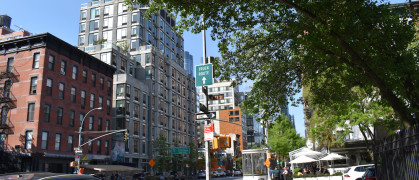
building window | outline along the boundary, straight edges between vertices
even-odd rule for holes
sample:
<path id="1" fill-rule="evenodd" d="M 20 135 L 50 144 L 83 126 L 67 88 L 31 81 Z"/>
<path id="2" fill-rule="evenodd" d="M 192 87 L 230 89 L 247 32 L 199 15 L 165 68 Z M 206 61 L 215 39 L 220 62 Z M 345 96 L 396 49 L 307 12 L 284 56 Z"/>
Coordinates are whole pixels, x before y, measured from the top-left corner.
<path id="1" fill-rule="evenodd" d="M 90 19 L 92 19 L 98 17 L 99 17 L 100 14 L 98 13 L 100 12 L 98 7 L 96 8 L 94 8 L 90 9 Z"/>
<path id="2" fill-rule="evenodd" d="M 102 77 L 100 77 L 99 81 L 100 85 L 100 89 L 103 90 L 104 90 L 104 78 Z"/>
<path id="3" fill-rule="evenodd" d="M 87 70 L 83 70 L 82 74 L 83 78 L 82 82 L 85 83 L 87 83 Z"/>
<path id="4" fill-rule="evenodd" d="M 25 136 L 25 149 L 26 149 L 30 150 L 32 147 L 33 136 L 33 132 L 31 131 L 26 131 Z"/>
<path id="5" fill-rule="evenodd" d="M 110 129 L 110 121 L 108 118 L 106 121 L 106 129 L 104 130 L 109 131 Z"/>
<path id="6" fill-rule="evenodd" d="M 107 139 L 105 142 L 105 155 L 109 155 L 109 142 Z"/>
<path id="7" fill-rule="evenodd" d="M 73 150 L 73 136 L 71 135 L 69 135 L 68 138 L 67 150 L 70 152 L 74 151 Z"/>
<path id="8" fill-rule="evenodd" d="M 84 108 L 86 101 L 86 92 L 82 90 L 81 93 L 81 102 L 82 108 Z"/>
<path id="9" fill-rule="evenodd" d="M 93 147 L 92 140 L 94 138 L 89 137 L 88 142 L 88 152 L 91 153 L 92 153 L 92 145 Z"/>
<path id="10" fill-rule="evenodd" d="M 53 70 L 54 70 L 54 68 L 55 56 L 53 55 L 49 55 L 48 64 L 48 69 Z"/>
<path id="11" fill-rule="evenodd" d="M 76 89 L 77 88 L 73 87 L 71 89 L 71 102 L 74 102 L 75 104 L 76 100 Z"/>
<path id="12" fill-rule="evenodd" d="M 126 97 L 129 98 L 130 98 L 130 93 L 131 95 L 130 91 L 131 93 L 131 87 L 130 89 L 131 86 L 127 84 L 126 87 L 125 94 L 126 92 Z"/>
<path id="13" fill-rule="evenodd" d="M 97 154 L 101 154 L 101 140 L 97 140 Z"/>
<path id="14" fill-rule="evenodd" d="M 87 16 L 87 12 L 88 11 L 84 10 L 80 12 L 80 16 L 81 20 L 85 20 Z"/>
<path id="15" fill-rule="evenodd" d="M 48 132 L 44 132 L 46 131 L 42 132 L 42 136 L 41 139 L 42 137 L 41 141 L 42 139 L 41 145 L 41 149 L 46 150 L 48 147 Z"/>
<path id="16" fill-rule="evenodd" d="M 109 99 L 108 98 L 106 104 L 107 102 L 107 114 L 109 115 L 111 111 L 111 104 Z"/>
<path id="17" fill-rule="evenodd" d="M 70 120 L 69 125 L 70 127 L 74 127 L 75 117 L 76 114 L 74 110 L 70 110 Z"/>
<path id="18" fill-rule="evenodd" d="M 146 152 L 146 144 L 143 140 L 142 147 L 142 153 L 145 154 Z"/>
<path id="19" fill-rule="evenodd" d="M 91 32 L 95 30 L 98 30 L 99 28 L 99 20 L 93 20 L 89 22 L 89 32 Z"/>
<path id="20" fill-rule="evenodd" d="M 125 114 L 125 101 L 123 100 L 120 100 L 116 101 L 116 113 L 117 115 L 121 115 Z"/>
<path id="21" fill-rule="evenodd" d="M 95 100 L 95 94 L 92 93 L 90 97 L 90 107 L 93 108 L 95 107 L 95 102 L 94 104 Z"/>
<path id="22" fill-rule="evenodd" d="M 65 87 L 64 83 L 59 83 L 59 99 L 64 99 L 64 93 Z"/>
<path id="23" fill-rule="evenodd" d="M 90 116 L 89 119 L 89 130 L 93 130 L 94 122 L 94 116 Z"/>
<path id="24" fill-rule="evenodd" d="M 50 117 L 51 105 L 49 104 L 45 104 L 44 107 L 44 120 L 45 122 L 49 122 L 50 121 Z"/>
<path id="25" fill-rule="evenodd" d="M 125 95 L 125 84 L 118 84 L 117 87 L 116 97 L 118 98 L 119 97 L 124 97 Z"/>
<path id="26" fill-rule="evenodd" d="M 39 68 L 40 53 L 35 53 L 33 57 L 33 67 L 31 68 L 35 69 Z"/>
<path id="27" fill-rule="evenodd" d="M 138 139 L 134 139 L 134 153 L 139 153 L 139 140 Z"/>
<path id="28" fill-rule="evenodd" d="M 99 117 L 98 120 L 98 131 L 102 131 L 102 118 Z"/>
<path id="29" fill-rule="evenodd" d="M 78 67 L 74 65 L 73 67 L 72 78 L 73 80 L 77 80 L 78 68 Z"/>
<path id="30" fill-rule="evenodd" d="M 103 97 L 99 96 L 98 100 L 99 106 L 100 107 L 102 108 L 103 106 Z"/>
<path id="31" fill-rule="evenodd" d="M 31 77 L 30 86 L 30 94 L 36 94 L 37 84 L 37 82 L 38 78 L 36 77 Z"/>
<path id="32" fill-rule="evenodd" d="M 66 65 L 67 65 L 66 61 L 62 60 L 61 63 L 60 73 L 63 75 L 67 74 L 66 73 Z"/>
<path id="33" fill-rule="evenodd" d="M 112 82 L 111 81 L 107 81 L 107 92 L 108 96 L 110 96 L 112 92 Z"/>
<path id="34" fill-rule="evenodd" d="M 46 83 L 46 94 L 51 96 L 52 94 L 52 86 L 53 80 L 49 78 L 47 78 Z"/>
<path id="35" fill-rule="evenodd" d="M 27 121 L 34 121 L 34 115 L 35 107 L 35 103 L 29 103 L 28 106 Z"/>
<path id="36" fill-rule="evenodd" d="M 60 150 L 61 138 L 61 134 L 56 134 L 55 143 L 55 150 L 58 151 Z"/>
<path id="37" fill-rule="evenodd" d="M 92 72 L 91 78 L 92 82 L 92 86 L 95 87 L 96 87 L 96 74 L 93 74 Z"/>
<path id="38" fill-rule="evenodd" d="M 57 119 L 57 124 L 62 124 L 63 114 L 63 108 L 61 107 L 58 108 Z"/>

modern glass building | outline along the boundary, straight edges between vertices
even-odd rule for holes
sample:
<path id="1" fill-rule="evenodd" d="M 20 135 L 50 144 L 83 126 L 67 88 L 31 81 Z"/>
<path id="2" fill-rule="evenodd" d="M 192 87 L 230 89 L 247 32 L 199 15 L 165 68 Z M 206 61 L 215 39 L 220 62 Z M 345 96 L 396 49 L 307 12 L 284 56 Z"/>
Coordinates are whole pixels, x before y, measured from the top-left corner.
<path id="1" fill-rule="evenodd" d="M 184 69 L 184 44 L 182 36 L 178 35 L 173 29 L 176 20 L 168 16 L 166 11 L 162 10 L 146 19 L 142 14 L 148 7 L 140 5 L 135 6 L 131 12 L 124 4 L 123 0 L 98 0 L 83 4 L 80 10 L 79 34 L 78 41 L 79 48 L 113 66 L 117 69 L 114 78 L 113 87 L 116 91 L 113 95 L 113 129 L 128 129 L 129 139 L 125 144 L 125 148 L 121 154 L 120 143 L 124 144 L 122 135 L 113 137 L 112 149 L 116 151 L 117 157 L 111 160 L 131 164 L 146 170 L 151 166 L 147 164 L 151 158 L 157 156 L 152 145 L 159 134 L 163 134 L 167 139 L 168 145 L 173 146 L 176 142 L 180 146 L 186 146 L 191 142 L 196 142 L 196 125 L 195 121 L 196 101 L 195 78 Z"/>

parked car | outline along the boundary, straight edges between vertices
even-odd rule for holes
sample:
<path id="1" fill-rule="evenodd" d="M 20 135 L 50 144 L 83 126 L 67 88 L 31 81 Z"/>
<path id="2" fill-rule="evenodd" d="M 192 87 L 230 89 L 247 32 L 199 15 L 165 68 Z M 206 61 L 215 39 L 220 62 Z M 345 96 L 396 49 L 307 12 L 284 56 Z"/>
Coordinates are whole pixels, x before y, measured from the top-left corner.
<path id="1" fill-rule="evenodd" d="M 372 168 L 367 168 L 365 172 L 361 178 L 357 178 L 356 180 L 376 180 L 375 171 L 375 167 L 370 167 Z"/>
<path id="2" fill-rule="evenodd" d="M 220 177 L 224 177 L 228 175 L 223 171 L 219 171 L 216 173 L 218 173 Z"/>
<path id="3" fill-rule="evenodd" d="M 364 173 L 365 173 L 366 169 L 367 169 L 374 166 L 374 164 L 366 164 L 368 165 L 364 165 L 352 166 L 345 170 L 344 174 L 343 175 L 343 180 L 356 180 L 357 178 L 361 178 Z"/>
<path id="4" fill-rule="evenodd" d="M 210 174 L 212 178 L 219 177 L 218 173 L 216 172 L 218 171 L 214 171 L 210 172 Z"/>
<path id="5" fill-rule="evenodd" d="M 232 171 L 228 170 L 225 171 L 226 175 L 227 176 L 232 176 Z"/>
<path id="6" fill-rule="evenodd" d="M 206 178 L 206 174 L 205 171 L 200 171 L 198 174 L 198 178 L 204 178 L 205 179 Z"/>
<path id="7" fill-rule="evenodd" d="M 241 170 L 234 170 L 233 173 L 234 176 L 242 176 L 243 175 Z"/>

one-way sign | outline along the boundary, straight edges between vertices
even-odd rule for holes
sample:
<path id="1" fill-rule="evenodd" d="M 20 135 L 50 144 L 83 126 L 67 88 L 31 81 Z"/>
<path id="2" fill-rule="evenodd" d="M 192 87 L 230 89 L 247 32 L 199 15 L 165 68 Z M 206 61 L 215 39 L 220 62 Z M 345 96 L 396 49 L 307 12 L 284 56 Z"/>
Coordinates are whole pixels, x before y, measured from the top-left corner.
<path id="1" fill-rule="evenodd" d="M 216 117 L 216 113 L 214 112 L 209 112 L 208 114 L 202 113 L 196 113 L 196 120 L 208 119 L 212 119 Z"/>

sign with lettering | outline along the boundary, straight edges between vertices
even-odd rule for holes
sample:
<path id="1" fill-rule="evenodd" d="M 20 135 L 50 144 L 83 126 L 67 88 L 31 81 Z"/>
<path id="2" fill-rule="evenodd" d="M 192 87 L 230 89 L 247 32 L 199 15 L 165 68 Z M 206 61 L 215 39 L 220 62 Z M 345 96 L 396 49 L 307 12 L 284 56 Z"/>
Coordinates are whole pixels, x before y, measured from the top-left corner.
<path id="1" fill-rule="evenodd" d="M 202 65 L 197 65 L 196 68 L 196 87 L 212 85 L 213 83 L 213 71 L 212 64 L 206 64 Z"/>

